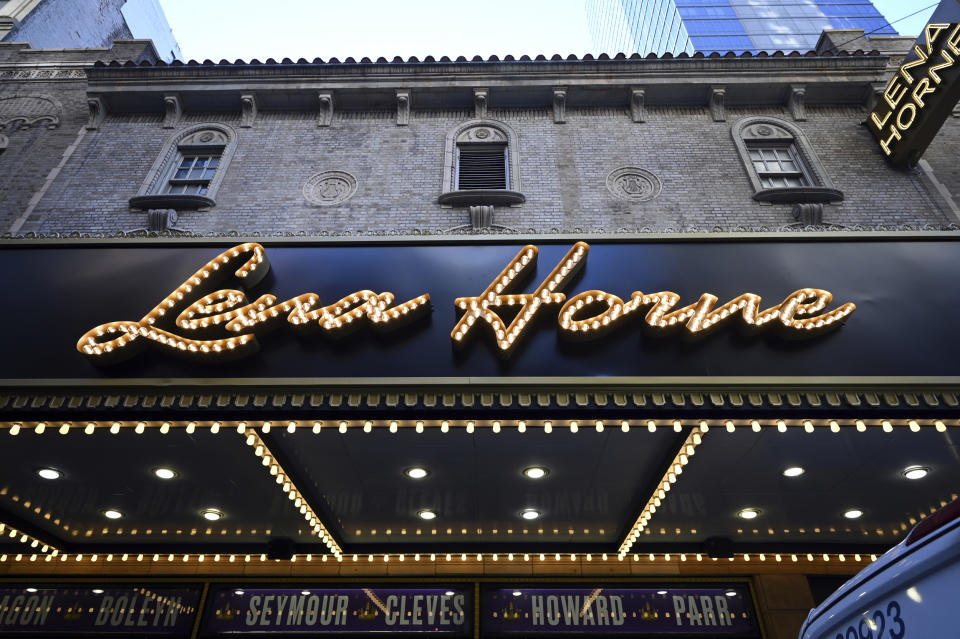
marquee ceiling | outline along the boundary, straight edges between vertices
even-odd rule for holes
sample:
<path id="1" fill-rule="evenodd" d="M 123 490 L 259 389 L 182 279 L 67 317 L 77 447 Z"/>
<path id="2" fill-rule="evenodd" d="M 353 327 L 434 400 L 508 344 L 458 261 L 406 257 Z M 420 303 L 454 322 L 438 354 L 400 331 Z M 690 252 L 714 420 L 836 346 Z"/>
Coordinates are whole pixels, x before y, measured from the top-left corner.
<path id="1" fill-rule="evenodd" d="M 45 544 L 62 553 L 321 554 L 506 553 L 777 553 L 877 553 L 904 537 L 912 524 L 957 496 L 955 478 L 960 475 L 960 430 L 954 422 L 867 419 L 834 424 L 791 419 L 782 423 L 715 420 L 676 422 L 636 419 L 591 421 L 552 420 L 547 434 L 544 419 L 534 415 L 519 428 L 517 420 L 404 420 L 382 420 L 323 420 L 280 422 L 189 422 L 130 421 L 83 423 L 7 422 L 0 449 L 0 520 L 18 535 L 4 533 L 0 553 L 37 553 Z M 633 544 L 622 545 L 643 509 L 656 506 Z M 929 471 L 922 479 L 907 479 L 902 472 L 917 465 Z M 533 466 L 549 472 L 535 481 L 522 473 Z M 420 480 L 404 475 L 413 466 L 430 473 Z M 174 479 L 160 479 L 153 472 L 160 467 L 175 471 Z M 62 475 L 55 480 L 39 477 L 40 469 L 54 469 Z M 206 508 L 223 514 L 217 522 L 204 519 Z M 798 477 L 783 476 L 788 466 L 805 469 Z M 739 512 L 756 508 L 758 517 L 746 521 Z M 431 509 L 438 517 L 428 522 L 417 514 Z M 540 517 L 525 521 L 523 510 L 535 509 Z M 318 527 L 332 538 L 329 548 L 317 533 Z M 711 538 L 729 539 L 733 546 L 708 542 Z M 863 512 L 856 520 L 844 516 L 852 509 Z M 120 519 L 107 519 L 109 508 L 121 513 Z M 659 493 L 665 479 L 672 489 Z"/>

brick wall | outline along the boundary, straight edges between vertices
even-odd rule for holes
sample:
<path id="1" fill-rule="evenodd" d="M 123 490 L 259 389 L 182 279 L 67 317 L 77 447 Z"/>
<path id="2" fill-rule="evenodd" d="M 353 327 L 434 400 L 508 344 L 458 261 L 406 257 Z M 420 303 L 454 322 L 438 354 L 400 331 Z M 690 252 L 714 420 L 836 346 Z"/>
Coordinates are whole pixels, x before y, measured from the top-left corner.
<path id="1" fill-rule="evenodd" d="M 8 42 L 29 42 L 35 48 L 72 47 L 109 47 L 114 40 L 133 37 L 120 11 L 126 0 L 45 0 L 26 16 L 23 23 L 13 28 L 4 40 Z"/>
<path id="2" fill-rule="evenodd" d="M 785 108 L 727 108 L 727 122 L 713 122 L 706 107 L 649 107 L 646 124 L 633 124 L 626 109 L 600 108 L 567 109 L 567 124 L 555 124 L 547 109 L 491 109 L 489 116 L 507 123 L 519 134 L 521 189 L 528 200 L 518 207 L 497 207 L 494 222 L 520 231 L 654 229 L 767 227 L 772 230 L 794 222 L 789 205 L 763 205 L 752 200 L 752 188 L 729 134 L 734 120 L 750 115 L 770 115 L 791 121 Z M 469 223 L 465 208 L 443 208 L 435 202 L 441 190 L 444 139 L 448 130 L 473 116 L 472 111 L 413 111 L 407 127 L 397 127 L 392 112 L 337 112 L 332 127 L 317 128 L 315 113 L 262 112 L 253 128 L 239 128 L 239 113 L 187 113 L 178 127 L 204 122 L 222 122 L 236 129 L 239 143 L 212 210 L 181 212 L 177 227 L 194 232 L 354 232 L 362 234 L 440 231 Z M 128 199 L 135 195 L 172 130 L 161 128 L 160 114 L 109 115 L 99 130 L 89 132 L 40 202 L 24 231 L 113 233 L 145 227 L 146 213 L 129 210 Z M 947 224 L 952 222 L 915 173 L 889 169 L 867 130 L 859 124 L 865 112 L 851 107 L 809 106 L 807 122 L 799 122 L 833 182 L 847 196 L 843 204 L 825 207 L 825 222 L 849 225 Z M 609 171 L 626 165 L 642 167 L 660 176 L 663 193 L 653 201 L 635 204 L 616 199 L 604 187 Z M 328 170 L 345 170 L 358 178 L 358 193 L 338 207 L 320 207 L 309 204 L 302 195 L 302 185 L 311 175 Z M 931 150 L 930 160 L 956 188 L 956 166 L 949 149 L 960 128 L 954 119 Z M 26 195 L 17 186 L 17 203 L 3 204 L 5 220 Z M 73 118 L 61 135 L 75 137 L 78 119 Z M 70 100 L 71 112 L 80 105 Z"/>
<path id="3" fill-rule="evenodd" d="M 40 191 L 69 148 L 75 143 L 88 118 L 87 85 L 82 66 L 98 60 L 137 61 L 158 59 L 151 43 L 144 40 L 129 40 L 115 43 L 111 50 L 39 50 L 20 44 L 8 43 L 0 44 L 0 100 L 13 97 L 46 96 L 59 103 L 59 124 L 51 128 L 43 124 L 26 128 L 18 124 L 6 124 L 2 132 L 9 140 L 8 148 L 0 154 L 0 233 L 6 232 L 18 217 L 26 211 L 30 202 Z M 6 119 L 21 115 L 30 116 L 5 107 L 0 110 Z M 69 210 L 60 212 L 66 225 L 72 216 Z"/>
<path id="4" fill-rule="evenodd" d="M 26 128 L 14 126 L 4 132 L 10 141 L 8 147 L 0 156 L 0 230 L 6 231 L 28 206 L 28 202 L 41 187 L 51 171 L 58 163 L 64 150 L 75 141 L 80 129 L 86 121 L 86 82 L 82 78 L 74 81 L 39 82 L 35 81 L 7 82 L 3 84 L 0 98 L 11 96 L 49 95 L 55 98 L 62 106 L 61 120 L 58 126 L 50 128 L 42 124 Z"/>
<path id="5" fill-rule="evenodd" d="M 960 149 L 960 107 L 954 111 L 957 115 L 948 119 L 946 123 L 923 156 L 931 166 L 937 179 L 946 187 L 956 204 L 960 207 L 960 162 L 958 162 L 958 149 Z"/>

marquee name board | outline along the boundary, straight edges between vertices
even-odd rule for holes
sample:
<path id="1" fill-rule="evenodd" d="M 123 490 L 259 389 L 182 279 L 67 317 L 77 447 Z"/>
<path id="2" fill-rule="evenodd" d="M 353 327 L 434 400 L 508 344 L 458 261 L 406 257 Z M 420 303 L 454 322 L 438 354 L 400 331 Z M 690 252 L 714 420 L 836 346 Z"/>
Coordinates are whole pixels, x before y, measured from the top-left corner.
<path id="1" fill-rule="evenodd" d="M 250 633 L 255 634 L 269 633 L 354 634 L 393 632 L 404 633 L 426 632 L 459 635 L 470 634 L 473 622 L 471 606 L 473 591 L 462 587 L 452 588 L 275 588 L 265 589 L 223 588 L 213 591 L 208 602 L 204 627 L 205 634 L 214 635 Z"/>
<path id="2" fill-rule="evenodd" d="M 146 588 L 38 587 L 0 588 L 0 630 L 10 633 L 50 635 L 121 634 L 188 636 L 192 628 L 200 596 L 200 588 Z"/>
<path id="3" fill-rule="evenodd" d="M 583 587 L 573 588 L 498 588 L 486 590 L 482 602 L 482 625 L 484 635 L 524 635 L 576 633 L 615 634 L 707 634 L 711 636 L 734 636 L 755 634 L 757 625 L 748 589 L 741 586 L 730 587 L 662 588 Z"/>
<path id="4" fill-rule="evenodd" d="M 250 302 L 245 292 L 236 288 L 218 288 L 234 277 L 246 289 L 262 281 L 271 267 L 263 245 L 247 242 L 224 251 L 193 274 L 138 321 L 111 321 L 88 330 L 77 343 L 77 350 L 99 365 L 124 361 L 148 345 L 170 353 L 205 360 L 234 359 L 258 351 L 258 337 L 285 324 L 301 332 L 316 332 L 342 339 L 364 324 L 378 331 L 390 331 L 419 320 L 431 312 L 429 292 L 396 305 L 394 293 L 358 290 L 325 307 L 316 293 L 303 293 L 280 303 L 275 295 L 265 294 Z M 717 307 L 718 297 L 704 292 L 697 301 L 678 308 L 681 296 L 668 290 L 653 293 L 633 292 L 627 301 L 601 290 L 584 291 L 568 299 L 563 291 L 586 263 L 590 245 L 578 241 L 532 293 L 513 293 L 535 270 L 538 248 L 525 245 L 483 292 L 476 296 L 456 298 L 453 302 L 462 315 L 450 333 L 454 344 L 461 347 L 485 325 L 501 354 L 509 355 L 546 307 L 559 307 L 558 329 L 562 337 L 577 340 L 597 339 L 641 316 L 645 325 L 657 334 L 681 329 L 691 334 L 704 334 L 739 315 L 740 325 L 750 328 L 775 327 L 795 336 L 809 336 L 835 328 L 857 308 L 852 302 L 826 311 L 834 296 L 827 290 L 806 287 L 789 293 L 782 303 L 761 309 L 761 296 L 746 292 Z M 503 318 L 517 308 L 509 325 Z"/>
<path id="5" fill-rule="evenodd" d="M 917 162 L 946 120 L 960 97 L 960 22 L 933 22 L 928 24 L 911 53 L 887 85 L 868 120 L 868 126 L 877 138 L 883 152 L 891 163 L 898 166 L 913 165 Z"/>
<path id="6" fill-rule="evenodd" d="M 703 584 L 634 587 L 618 584 L 559 585 L 555 587 L 489 585 L 482 588 L 478 612 L 474 611 L 474 583 L 453 585 L 429 584 L 422 586 L 314 586 L 212 585 L 207 594 L 199 635 L 209 637 L 236 635 L 286 635 L 442 634 L 454 637 L 471 637 L 478 622 L 482 636 L 545 636 L 587 632 L 597 635 L 692 635 L 756 637 L 760 632 L 747 585 Z M 201 590 L 200 585 L 186 587 L 64 586 L 25 586 L 0 588 L 0 633 L 16 635 L 189 637 L 193 633 Z"/>

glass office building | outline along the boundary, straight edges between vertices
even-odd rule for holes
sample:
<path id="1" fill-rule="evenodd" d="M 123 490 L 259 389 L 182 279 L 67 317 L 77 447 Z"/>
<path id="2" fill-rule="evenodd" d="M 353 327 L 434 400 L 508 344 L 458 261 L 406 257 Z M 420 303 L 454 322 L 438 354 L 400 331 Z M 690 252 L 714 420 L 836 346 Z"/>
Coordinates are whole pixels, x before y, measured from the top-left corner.
<path id="1" fill-rule="evenodd" d="M 870 0 L 585 0 L 588 24 L 596 53 L 614 54 L 622 52 L 648 54 L 711 52 L 807 51 L 814 49 L 823 29 L 862 29 L 873 35 L 897 35 L 896 31 L 877 10 Z"/>

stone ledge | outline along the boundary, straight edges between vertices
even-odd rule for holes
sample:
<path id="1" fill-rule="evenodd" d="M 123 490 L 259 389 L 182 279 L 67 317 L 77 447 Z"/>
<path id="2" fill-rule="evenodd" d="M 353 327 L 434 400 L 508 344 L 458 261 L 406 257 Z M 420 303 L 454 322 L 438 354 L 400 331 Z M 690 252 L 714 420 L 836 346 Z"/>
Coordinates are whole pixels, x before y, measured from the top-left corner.
<path id="1" fill-rule="evenodd" d="M 483 205 L 496 205 L 500 206 L 518 204 L 525 202 L 525 197 L 522 193 L 510 190 L 492 189 L 479 189 L 475 190 L 460 190 L 444 193 L 439 196 L 437 202 L 442 205 L 462 206 Z"/>
<path id="2" fill-rule="evenodd" d="M 836 189 L 821 187 L 794 187 L 790 188 L 775 188 L 761 190 L 754 194 L 753 199 L 760 202 L 784 204 L 813 203 L 833 203 L 843 201 L 844 197 L 843 193 Z"/>
<path id="3" fill-rule="evenodd" d="M 211 198 L 201 195 L 173 194 L 154 194 L 152 195 L 137 196 L 130 198 L 129 202 L 130 208 L 141 209 L 172 209 L 176 210 L 189 209 L 196 209 L 215 206 L 215 201 Z"/>

